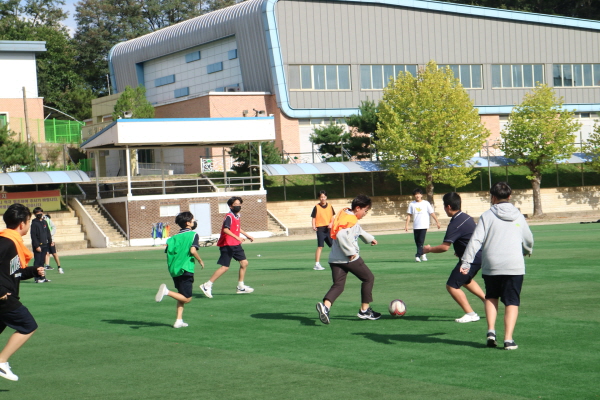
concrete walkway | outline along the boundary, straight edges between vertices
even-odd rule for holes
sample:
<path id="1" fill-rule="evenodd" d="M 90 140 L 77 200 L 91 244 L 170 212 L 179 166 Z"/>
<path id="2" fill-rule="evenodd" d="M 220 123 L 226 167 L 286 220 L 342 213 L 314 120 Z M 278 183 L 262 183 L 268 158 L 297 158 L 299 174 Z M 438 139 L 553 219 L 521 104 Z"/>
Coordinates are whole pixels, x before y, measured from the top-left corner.
<path id="1" fill-rule="evenodd" d="M 154 246 L 120 247 L 108 248 L 92 248 L 73 250 L 60 251 L 60 244 L 58 242 L 59 256 L 84 255 L 88 255 L 106 253 L 113 253 L 137 251 L 152 250 L 164 252 L 164 245 Z M 538 219 L 528 219 L 529 226 L 542 225 L 552 225 L 598 221 L 598 216 L 588 215 L 590 216 L 580 216 L 554 217 Z M 311 233 L 306 235 L 278 236 L 274 237 L 257 239 L 254 243 L 265 243 L 288 241 L 311 240 L 315 240 L 315 235 Z M 376 236 L 396 234 L 412 234 L 412 229 L 407 232 L 403 230 L 394 229 L 396 230 L 371 230 L 368 231 Z M 244 246 L 251 246 L 253 243 L 245 242 Z M 434 225 L 429 231 L 437 231 Z M 443 227 L 439 231 L 445 232 L 445 227 Z"/>

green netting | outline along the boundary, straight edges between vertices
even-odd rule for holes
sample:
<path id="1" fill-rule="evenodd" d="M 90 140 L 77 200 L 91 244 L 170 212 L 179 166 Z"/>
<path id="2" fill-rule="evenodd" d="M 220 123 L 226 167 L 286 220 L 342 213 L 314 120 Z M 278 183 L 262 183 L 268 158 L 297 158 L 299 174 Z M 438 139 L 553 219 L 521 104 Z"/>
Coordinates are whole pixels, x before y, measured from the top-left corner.
<path id="1" fill-rule="evenodd" d="M 49 119 L 44 121 L 45 133 L 45 141 L 48 143 L 81 143 L 81 130 L 83 123 L 76 121 L 69 121 L 63 120 Z"/>

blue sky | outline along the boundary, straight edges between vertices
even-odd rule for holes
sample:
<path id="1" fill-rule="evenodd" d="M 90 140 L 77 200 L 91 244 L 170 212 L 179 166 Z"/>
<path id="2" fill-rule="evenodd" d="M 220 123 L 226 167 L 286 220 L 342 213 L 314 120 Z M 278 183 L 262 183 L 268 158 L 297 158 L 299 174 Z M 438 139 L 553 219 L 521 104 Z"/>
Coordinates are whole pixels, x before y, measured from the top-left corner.
<path id="1" fill-rule="evenodd" d="M 68 12 L 69 14 L 68 18 L 64 21 L 64 24 L 69 28 L 72 33 L 74 32 L 76 27 L 76 23 L 74 18 L 75 12 L 75 3 L 79 1 L 77 0 L 65 0 L 65 4 L 63 7 L 64 11 Z"/>

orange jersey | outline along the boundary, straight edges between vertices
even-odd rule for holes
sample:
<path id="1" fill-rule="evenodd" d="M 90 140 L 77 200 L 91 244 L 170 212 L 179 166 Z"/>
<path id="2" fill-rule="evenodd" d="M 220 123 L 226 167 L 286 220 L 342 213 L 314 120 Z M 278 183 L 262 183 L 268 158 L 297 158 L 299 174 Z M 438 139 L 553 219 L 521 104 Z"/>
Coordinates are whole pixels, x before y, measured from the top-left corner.
<path id="1" fill-rule="evenodd" d="M 327 226 L 332 222 L 332 218 L 335 213 L 331 204 L 327 203 L 325 207 L 322 207 L 319 202 L 315 207 L 313 211 L 313 218 L 315 218 L 315 226 L 318 227 Z"/>

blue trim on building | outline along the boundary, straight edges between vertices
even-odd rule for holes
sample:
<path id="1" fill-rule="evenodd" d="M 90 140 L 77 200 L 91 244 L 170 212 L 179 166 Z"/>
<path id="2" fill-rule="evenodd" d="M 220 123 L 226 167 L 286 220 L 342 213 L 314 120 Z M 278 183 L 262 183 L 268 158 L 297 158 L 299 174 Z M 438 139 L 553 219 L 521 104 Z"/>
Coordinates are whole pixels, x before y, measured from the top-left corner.
<path id="1" fill-rule="evenodd" d="M 117 44 L 110 49 L 108 56 L 108 61 L 109 71 L 110 81 L 113 93 L 114 94 L 119 93 L 118 89 L 117 82 L 115 74 L 114 69 L 112 58 L 114 49 L 119 45 Z"/>
<path id="2" fill-rule="evenodd" d="M 425 0 L 336 0 L 342 2 L 379 4 L 449 13 L 460 14 L 476 17 L 499 19 L 585 29 L 600 30 L 600 22 L 566 17 L 561 17 L 517 11 L 505 10 Z M 281 110 L 288 116 L 292 118 L 318 118 L 343 117 L 358 113 L 359 108 L 335 109 L 293 109 L 289 104 L 288 92 L 275 12 L 275 4 L 280 0 L 267 0 L 262 4 L 263 22 L 266 35 L 266 40 L 277 103 Z M 481 114 L 509 114 L 513 106 L 478 106 Z M 564 105 L 568 109 L 573 106 L 582 111 L 596 111 L 593 107 L 600 107 L 600 105 Z"/>
<path id="3" fill-rule="evenodd" d="M 31 52 L 35 53 L 40 52 L 46 52 L 47 50 L 45 46 L 47 41 L 22 41 L 4 40 L 0 40 L 0 51 L 7 52 Z"/>
<path id="4" fill-rule="evenodd" d="M 136 73 L 138 84 L 138 85 L 143 86 L 145 86 L 144 66 L 144 63 L 142 62 L 140 63 L 136 63 Z"/>

